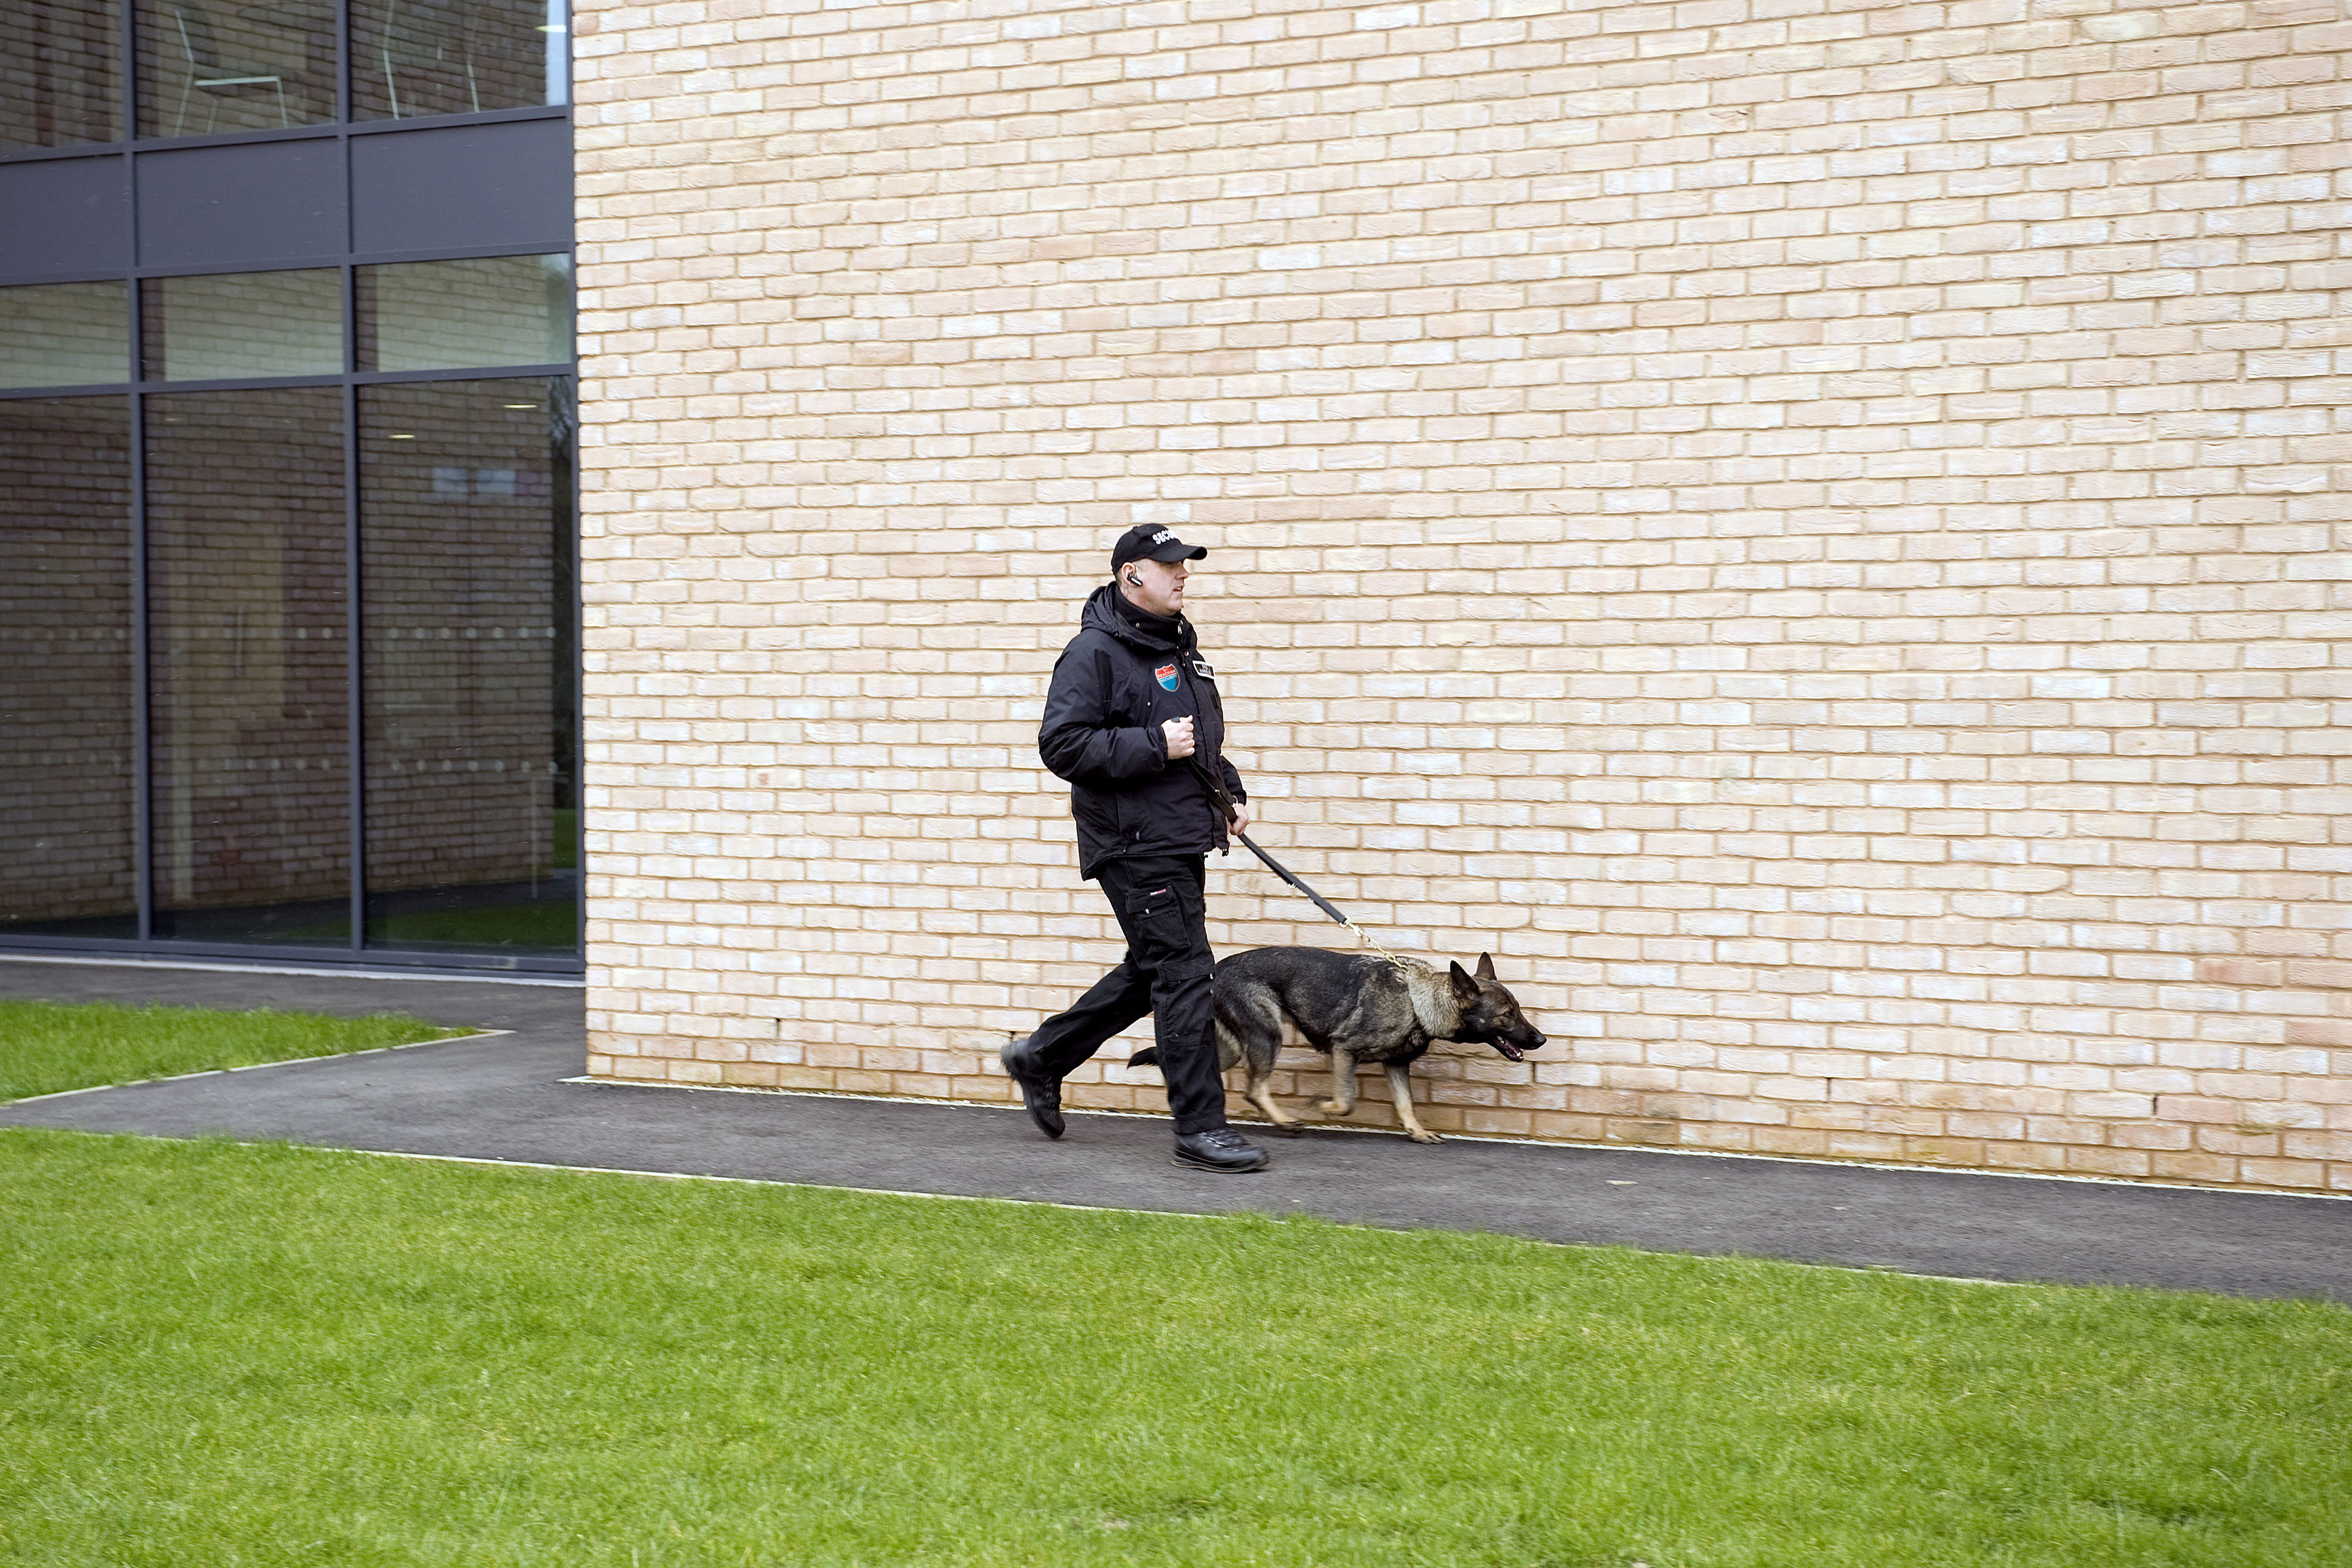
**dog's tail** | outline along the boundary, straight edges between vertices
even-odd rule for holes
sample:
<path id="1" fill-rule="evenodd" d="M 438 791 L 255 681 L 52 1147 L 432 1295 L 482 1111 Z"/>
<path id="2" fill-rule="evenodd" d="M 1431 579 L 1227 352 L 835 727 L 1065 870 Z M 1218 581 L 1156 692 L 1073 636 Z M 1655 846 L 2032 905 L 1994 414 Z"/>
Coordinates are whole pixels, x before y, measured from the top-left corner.
<path id="1" fill-rule="evenodd" d="M 1158 1068 L 1161 1065 L 1156 1046 L 1144 1047 L 1129 1058 L 1127 1064 L 1129 1068 L 1143 1067 Z"/>

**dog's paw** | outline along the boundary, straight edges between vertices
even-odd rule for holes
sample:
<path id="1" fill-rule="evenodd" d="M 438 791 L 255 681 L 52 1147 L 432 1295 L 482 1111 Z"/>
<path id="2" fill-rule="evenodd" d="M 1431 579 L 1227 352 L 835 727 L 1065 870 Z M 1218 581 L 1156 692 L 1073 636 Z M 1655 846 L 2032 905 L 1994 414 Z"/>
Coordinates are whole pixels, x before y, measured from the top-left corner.
<path id="1" fill-rule="evenodd" d="M 1307 1124 L 1296 1120 L 1278 1122 L 1270 1122 L 1267 1127 L 1269 1131 L 1278 1135 L 1293 1138 L 1302 1136 Z"/>
<path id="2" fill-rule="evenodd" d="M 1319 1115 L 1328 1116 L 1337 1115 L 1344 1116 L 1351 1110 L 1352 1107 L 1342 1108 L 1336 1101 L 1327 1098 L 1312 1100 L 1308 1103 L 1308 1109 Z"/>
<path id="3" fill-rule="evenodd" d="M 1444 1141 L 1441 1135 L 1424 1130 L 1409 1131 L 1408 1136 L 1412 1141 L 1421 1144 L 1435 1144 Z"/>

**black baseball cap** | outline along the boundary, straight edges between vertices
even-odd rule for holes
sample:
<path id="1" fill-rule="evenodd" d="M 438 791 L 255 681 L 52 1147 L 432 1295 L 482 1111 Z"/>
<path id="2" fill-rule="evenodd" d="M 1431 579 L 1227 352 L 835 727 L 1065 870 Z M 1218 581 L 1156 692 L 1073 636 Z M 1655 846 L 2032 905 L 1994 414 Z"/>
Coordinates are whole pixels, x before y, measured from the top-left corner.
<path id="1" fill-rule="evenodd" d="M 1147 557 L 1167 563 L 1188 559 L 1202 559 L 1207 553 L 1206 548 L 1188 544 L 1178 538 L 1171 530 L 1159 524 L 1139 524 L 1127 531 L 1115 544 L 1111 558 L 1111 569 L 1114 574 L 1128 562 Z"/>

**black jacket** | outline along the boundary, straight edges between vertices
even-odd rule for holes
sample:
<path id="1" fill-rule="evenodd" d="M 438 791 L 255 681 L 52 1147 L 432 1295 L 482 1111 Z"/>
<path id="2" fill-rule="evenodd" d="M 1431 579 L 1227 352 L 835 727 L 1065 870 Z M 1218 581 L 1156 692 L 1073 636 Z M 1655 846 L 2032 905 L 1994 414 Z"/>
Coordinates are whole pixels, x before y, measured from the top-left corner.
<path id="1" fill-rule="evenodd" d="M 1211 668 L 1199 655 L 1193 627 L 1180 616 L 1173 638 L 1142 620 L 1108 584 L 1094 592 L 1082 611 L 1081 627 L 1055 667 L 1039 731 L 1039 754 L 1052 772 L 1071 784 L 1082 875 L 1090 878 L 1106 860 L 1146 854 L 1201 855 L 1227 846 L 1224 818 L 1187 762 L 1168 760 L 1161 724 L 1170 719 L 1194 718 L 1195 759 L 1213 770 L 1237 801 L 1246 798 L 1236 772 L 1222 754 L 1224 719 Z"/>

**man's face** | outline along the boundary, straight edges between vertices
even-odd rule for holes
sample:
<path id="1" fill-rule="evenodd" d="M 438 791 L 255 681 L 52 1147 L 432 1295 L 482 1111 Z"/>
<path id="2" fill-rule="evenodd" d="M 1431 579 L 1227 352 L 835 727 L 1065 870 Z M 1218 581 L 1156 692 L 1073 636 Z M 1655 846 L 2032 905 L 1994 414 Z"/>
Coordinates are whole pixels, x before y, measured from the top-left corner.
<path id="1" fill-rule="evenodd" d="M 1139 608 L 1158 616 L 1173 617 L 1182 611 L 1186 582 L 1190 574 L 1190 563 L 1182 560 L 1168 563 L 1149 557 L 1130 562 L 1120 569 L 1120 587 L 1126 597 Z"/>

